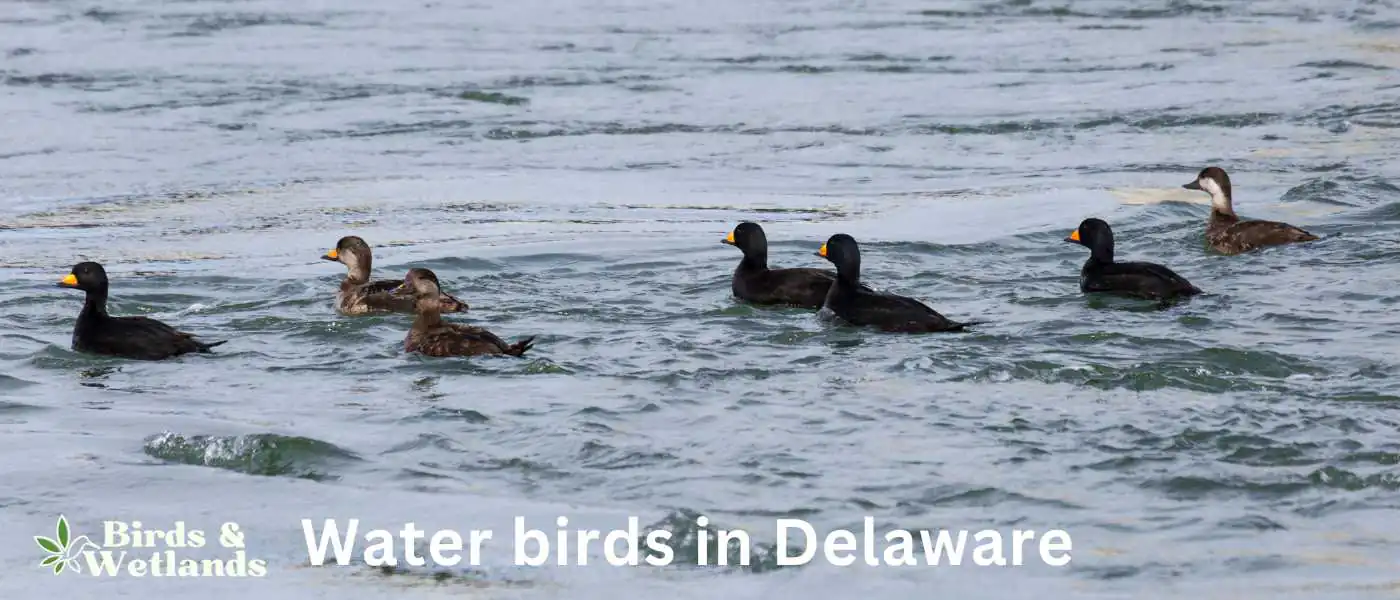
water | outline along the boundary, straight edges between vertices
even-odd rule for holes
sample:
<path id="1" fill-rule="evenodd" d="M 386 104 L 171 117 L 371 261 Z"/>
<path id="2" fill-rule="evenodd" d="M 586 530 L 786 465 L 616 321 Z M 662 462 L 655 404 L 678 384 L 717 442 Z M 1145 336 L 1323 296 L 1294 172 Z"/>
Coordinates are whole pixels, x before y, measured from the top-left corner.
<path id="1" fill-rule="evenodd" d="M 1400 264 L 1398 4 L 1390 1 L 641 2 L 386 3 L 344 2 L 7 2 L 0 23 L 0 108 L 7 140 L 0 152 L 0 452 L 0 560 L 6 597 L 195 594 L 211 597 L 599 597 L 874 597 L 1356 598 L 1394 594 L 1400 449 L 1395 275 Z M 683 529 L 701 512 L 721 527 L 751 529 L 760 555 L 773 541 L 773 519 L 799 516 L 820 528 L 857 527 L 868 514 L 886 528 L 1065 528 L 1075 539 L 1070 568 L 771 568 L 771 555 L 750 568 L 512 568 L 508 548 L 442 582 L 422 568 L 388 576 L 363 566 L 309 568 L 298 519 L 359 518 L 379 527 L 494 528 L 505 541 L 513 516 L 613 529 L 635 514 L 644 524 Z M 992 321 L 970 335 L 906 336 L 828 327 L 806 312 L 742 307 L 727 292 L 738 253 L 717 241 L 742 219 L 764 224 L 776 266 L 821 266 L 812 251 L 836 231 L 861 239 L 870 283 L 925 299 L 948 316 Z M 41 571 L 31 536 L 47 532 L 60 511 L 91 536 L 103 519 L 240 523 L 272 572 L 263 580 L 93 580 Z M 339 318 L 329 308 L 341 268 L 316 259 L 346 233 L 370 240 L 381 277 L 426 265 L 473 308 L 466 318 L 506 337 L 539 336 L 528 360 L 435 360 L 401 355 L 404 317 Z M 102 260 L 113 277 L 113 312 L 152 315 L 226 344 L 216 355 L 152 364 L 88 357 L 67 350 L 80 295 L 52 286 L 79 259 Z M 1060 241 L 1085 216 L 1105 217 L 1117 230 L 1120 257 L 1167 263 L 1209 293 L 1168 311 L 1078 295 L 1076 273 L 1087 252 Z M 1224 258 L 1203 251 L 1204 198 L 1179 188 L 1208 163 L 1230 170 L 1242 215 L 1291 221 L 1327 237 L 1318 243 Z"/>

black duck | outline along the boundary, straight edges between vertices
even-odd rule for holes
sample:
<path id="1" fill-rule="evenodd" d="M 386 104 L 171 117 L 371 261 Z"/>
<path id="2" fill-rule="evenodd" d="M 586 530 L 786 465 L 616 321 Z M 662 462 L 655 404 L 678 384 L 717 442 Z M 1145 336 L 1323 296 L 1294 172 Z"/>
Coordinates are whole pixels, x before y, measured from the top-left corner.
<path id="1" fill-rule="evenodd" d="M 1201 294 L 1201 290 L 1165 266 L 1148 262 L 1114 262 L 1114 238 L 1110 227 L 1105 221 L 1095 218 L 1085 219 L 1064 241 L 1087 246 L 1092 253 L 1081 269 L 1080 288 L 1083 293 L 1107 293 L 1130 297 L 1165 301 Z"/>
<path id="2" fill-rule="evenodd" d="M 848 234 L 835 234 L 823 244 L 817 254 L 833 263 L 837 269 L 837 277 L 824 300 L 821 313 L 828 316 L 834 316 L 853 325 L 874 327 L 884 331 L 913 333 L 959 331 L 974 323 L 961 323 L 950 320 L 918 300 L 889 293 L 872 291 L 860 285 L 861 258 L 857 242 Z"/>
<path id="3" fill-rule="evenodd" d="M 96 262 L 83 262 L 74 266 L 70 274 L 63 277 L 58 286 L 86 292 L 85 304 L 78 317 L 72 337 L 72 348 L 80 352 L 144 360 L 160 360 L 189 353 L 211 353 L 212 348 L 227 341 L 207 342 L 195 340 L 194 335 L 177 330 L 157 320 L 142 316 L 116 317 L 108 315 L 106 308 L 109 288 L 108 278 L 103 267 Z"/>

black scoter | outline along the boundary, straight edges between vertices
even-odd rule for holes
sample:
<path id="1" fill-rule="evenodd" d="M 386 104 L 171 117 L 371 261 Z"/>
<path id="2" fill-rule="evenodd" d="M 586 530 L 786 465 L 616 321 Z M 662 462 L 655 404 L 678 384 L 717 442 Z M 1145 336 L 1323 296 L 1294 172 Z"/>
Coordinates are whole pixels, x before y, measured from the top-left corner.
<path id="1" fill-rule="evenodd" d="M 116 317 L 108 315 L 106 307 L 110 283 L 103 267 L 95 262 L 83 262 L 74 266 L 69 274 L 63 277 L 58 285 L 62 287 L 81 290 L 86 293 L 85 303 L 78 317 L 72 337 L 72 348 L 80 352 L 144 360 L 160 360 L 188 353 L 211 353 L 212 348 L 227 340 L 207 343 L 195 339 L 193 335 L 178 330 L 157 320 L 142 316 Z"/>
<path id="2" fill-rule="evenodd" d="M 817 254 L 833 263 L 837 269 L 837 277 L 824 300 L 821 313 L 837 317 L 851 325 L 875 327 L 884 331 L 913 333 L 959 331 L 974 323 L 961 323 L 952 321 L 915 299 L 888 293 L 872 291 L 860 285 L 860 253 L 856 240 L 847 234 L 835 234 L 823 244 Z"/>
<path id="3" fill-rule="evenodd" d="M 768 267 L 766 234 L 759 225 L 751 222 L 742 222 L 720 242 L 738 247 L 743 253 L 743 257 L 733 273 L 731 288 L 734 296 L 744 301 L 759 305 L 777 305 L 816 309 L 821 308 L 832 284 L 836 279 L 836 273 L 829 270 L 810 268 L 791 268 L 773 269 Z"/>
<path id="4" fill-rule="evenodd" d="M 1131 297 L 1164 301 L 1201 294 L 1201 290 L 1165 266 L 1147 262 L 1114 262 L 1114 239 L 1110 226 L 1102 219 L 1090 218 L 1083 221 L 1064 241 L 1087 246 L 1091 252 L 1090 258 L 1083 265 L 1080 276 L 1080 290 L 1085 293 L 1099 292 Z"/>

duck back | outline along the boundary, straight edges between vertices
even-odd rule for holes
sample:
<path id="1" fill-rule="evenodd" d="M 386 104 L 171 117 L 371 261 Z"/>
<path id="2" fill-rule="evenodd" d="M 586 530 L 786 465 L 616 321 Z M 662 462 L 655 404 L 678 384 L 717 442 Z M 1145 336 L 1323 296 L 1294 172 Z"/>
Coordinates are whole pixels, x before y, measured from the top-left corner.
<path id="1" fill-rule="evenodd" d="M 1257 248 L 1318 240 L 1319 237 L 1295 226 L 1280 222 L 1259 220 L 1242 221 L 1237 216 L 1213 210 L 1207 227 L 1206 236 L 1209 245 L 1218 252 L 1229 255 L 1244 253 Z"/>
<path id="2" fill-rule="evenodd" d="M 489 331 L 482 328 L 458 324 L 441 323 L 437 325 L 421 327 L 415 326 L 408 334 L 405 340 L 405 350 L 435 357 L 490 355 L 500 355 L 521 356 L 533 346 L 533 337 L 510 344 Z"/>
<path id="3" fill-rule="evenodd" d="M 951 321 L 930 307 L 915 299 L 888 293 L 877 292 L 839 279 L 832 287 L 823 305 L 823 311 L 853 325 L 875 327 L 884 331 L 912 333 L 955 331 L 963 329 L 968 325 Z"/>
<path id="4" fill-rule="evenodd" d="M 821 307 L 836 276 L 833 271 L 810 268 L 793 268 L 781 269 L 751 268 L 742 264 L 735 270 L 732 282 L 732 289 L 734 296 L 750 303 L 762 305 L 783 305 L 814 309 Z"/>
<path id="5" fill-rule="evenodd" d="M 147 317 L 113 317 L 101 315 L 94 315 L 87 318 L 80 317 L 73 334 L 72 343 L 74 351 L 144 360 L 159 360 L 189 353 L 211 353 L 210 349 L 225 342 L 206 343 L 196 340 L 192 334 L 179 331 L 164 323 Z"/>
<path id="6" fill-rule="evenodd" d="M 359 315 L 375 313 L 398 313 L 413 314 L 415 310 L 415 298 L 411 292 L 395 292 L 403 282 L 399 280 L 381 280 L 364 283 L 357 283 L 348 278 L 343 280 L 336 298 L 337 311 L 347 315 Z M 442 313 L 457 313 L 466 311 L 468 307 L 466 303 L 444 293 L 440 295 L 440 305 Z"/>
<path id="7" fill-rule="evenodd" d="M 1118 262 L 1103 264 L 1090 259 L 1081 270 L 1080 285 L 1081 291 L 1087 293 L 1109 293 L 1140 298 L 1162 300 L 1200 294 L 1201 290 L 1170 269 L 1162 265 L 1146 262 Z"/>

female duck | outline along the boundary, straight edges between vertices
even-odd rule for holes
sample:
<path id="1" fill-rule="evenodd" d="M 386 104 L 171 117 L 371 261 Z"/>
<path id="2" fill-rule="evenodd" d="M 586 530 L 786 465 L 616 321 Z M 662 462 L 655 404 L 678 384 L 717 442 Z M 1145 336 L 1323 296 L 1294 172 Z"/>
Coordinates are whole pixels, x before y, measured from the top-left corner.
<path id="1" fill-rule="evenodd" d="M 833 263 L 837 269 L 836 281 L 832 284 L 821 309 L 822 315 L 833 315 L 853 325 L 875 327 L 888 332 L 908 332 L 912 333 L 958 331 L 974 323 L 960 323 L 949 320 L 928 306 L 912 298 L 872 291 L 860 285 L 860 255 L 857 242 L 847 234 L 836 234 L 829 238 L 816 254 Z"/>
<path id="2" fill-rule="evenodd" d="M 336 299 L 336 308 L 341 314 L 352 315 L 392 312 L 414 313 L 414 299 L 411 293 L 394 293 L 402 282 L 397 280 L 370 281 L 372 257 L 369 245 L 362 239 L 356 236 L 348 236 L 340 239 L 335 248 L 326 253 L 321 259 L 343 263 L 348 269 L 347 277 L 341 282 Z M 441 311 L 449 313 L 464 312 L 468 305 L 444 293 L 441 304 Z"/>
<path id="3" fill-rule="evenodd" d="M 1124 296 L 1164 301 L 1200 294 L 1201 290 L 1163 265 L 1145 262 L 1114 262 L 1114 239 L 1111 229 L 1105 221 L 1095 218 L 1085 219 L 1064 241 L 1087 246 L 1091 251 L 1091 256 L 1082 267 L 1080 279 L 1080 290 L 1085 293 L 1102 292 Z"/>
<path id="4" fill-rule="evenodd" d="M 86 293 L 85 303 L 78 317 L 72 337 L 72 346 L 75 351 L 143 360 L 159 360 L 188 353 L 211 353 L 210 349 L 226 342 L 222 341 L 207 343 L 195 340 L 193 335 L 177 330 L 162 322 L 144 316 L 118 317 L 109 316 L 106 309 L 109 282 L 103 266 L 94 262 L 83 262 L 74 266 L 58 285 L 62 287 L 81 290 Z"/>
<path id="5" fill-rule="evenodd" d="M 413 296 L 417 315 L 404 342 L 405 351 L 438 357 L 483 355 L 488 354 L 520 356 L 532 347 L 533 336 L 509 345 L 492 333 L 484 329 L 466 325 L 446 323 L 441 320 L 441 297 L 438 281 L 434 273 L 428 269 L 414 268 L 407 273 L 402 288 Z"/>
<path id="6" fill-rule="evenodd" d="M 1206 191 L 1211 197 L 1212 208 L 1206 231 L 1206 239 L 1211 247 L 1222 254 L 1234 255 L 1262 247 L 1318 240 L 1317 236 L 1297 227 L 1284 223 L 1264 220 L 1242 221 L 1233 210 L 1230 180 L 1225 171 L 1217 167 L 1209 167 L 1202 170 L 1195 181 L 1182 185 L 1186 189 Z"/>
<path id="7" fill-rule="evenodd" d="M 743 253 L 743 258 L 735 270 L 732 279 L 732 293 L 739 299 L 758 305 L 783 305 L 814 309 L 820 309 L 837 274 L 829 270 L 802 268 L 770 269 L 767 264 L 767 246 L 766 235 L 760 226 L 751 222 L 740 223 L 721 243 L 737 246 Z"/>

